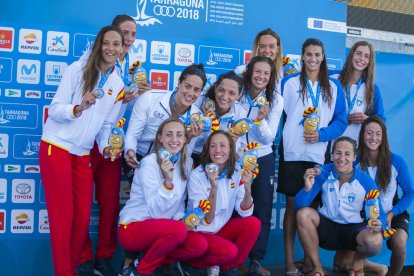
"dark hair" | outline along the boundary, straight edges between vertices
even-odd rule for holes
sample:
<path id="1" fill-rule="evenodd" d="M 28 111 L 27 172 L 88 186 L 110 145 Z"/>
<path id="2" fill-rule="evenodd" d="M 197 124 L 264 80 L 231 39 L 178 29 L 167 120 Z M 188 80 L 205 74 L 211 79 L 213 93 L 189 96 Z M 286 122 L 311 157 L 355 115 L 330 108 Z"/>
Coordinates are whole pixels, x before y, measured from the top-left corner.
<path id="1" fill-rule="evenodd" d="M 124 44 L 124 39 L 123 34 L 120 29 L 116 26 L 111 25 L 102 28 L 98 33 L 92 47 L 91 53 L 86 63 L 83 68 L 83 75 L 82 79 L 83 87 L 83 95 L 93 90 L 96 85 L 99 78 L 99 74 L 101 66 L 102 58 L 102 46 L 105 34 L 111 31 L 117 32 L 120 36 L 122 45 Z"/>
<path id="2" fill-rule="evenodd" d="M 246 68 L 246 72 L 243 76 L 243 82 L 244 88 L 245 90 L 249 90 L 252 84 L 251 79 L 253 74 L 254 66 L 256 63 L 263 62 L 269 64 L 269 65 L 271 69 L 271 74 L 269 78 L 269 81 L 266 87 L 266 93 L 265 91 L 267 101 L 269 102 L 269 106 L 272 107 L 274 95 L 276 87 L 275 68 L 275 66 L 272 60 L 268 57 L 256 56 L 251 59 Z"/>
<path id="3" fill-rule="evenodd" d="M 212 163 L 212 161 L 210 157 L 209 150 L 212 138 L 217 135 L 220 134 L 224 135 L 227 139 L 229 143 L 229 158 L 226 163 L 226 168 L 228 168 L 228 171 L 227 178 L 231 178 L 235 170 L 237 159 L 236 147 L 234 142 L 230 134 L 222 130 L 219 130 L 212 133 L 211 134 L 204 145 L 203 150 L 200 157 L 200 163 L 204 171 L 205 171 L 206 165 Z"/>
<path id="4" fill-rule="evenodd" d="M 242 87 L 242 78 L 239 76 L 233 71 L 230 71 L 226 73 L 220 75 L 218 79 L 214 84 L 215 85 L 210 86 L 208 90 L 207 89 L 206 97 L 211 98 L 209 99 L 215 100 L 215 89 L 216 89 L 218 85 L 220 85 L 223 80 L 227 79 L 235 81 L 237 83 L 239 95 L 241 93 Z"/>
<path id="5" fill-rule="evenodd" d="M 184 81 L 189 75 L 195 75 L 199 77 L 203 81 L 203 85 L 202 88 L 205 86 L 207 78 L 205 73 L 203 64 L 192 64 L 184 69 L 179 78 L 179 81 L 180 83 Z"/>
<path id="6" fill-rule="evenodd" d="M 123 23 L 129 21 L 134 22 L 132 23 L 136 24 L 134 19 L 130 16 L 126 14 L 120 14 L 122 15 L 117 15 L 113 20 L 111 25 L 113 25 L 119 27 Z"/>
<path id="7" fill-rule="evenodd" d="M 357 153 L 357 144 L 356 140 L 353 139 L 347 136 L 341 136 L 334 141 L 332 149 L 332 154 L 333 154 L 336 148 L 337 143 L 340 142 L 347 142 L 351 144 L 352 146 L 354 155 L 358 154 Z"/>
<path id="8" fill-rule="evenodd" d="M 276 70 L 276 75 L 274 76 L 278 79 L 281 74 L 282 66 L 283 64 L 282 47 L 281 41 L 279 35 L 274 31 L 270 28 L 268 28 L 258 32 L 254 41 L 252 53 L 252 57 L 254 57 L 258 55 L 259 43 L 259 41 L 262 36 L 269 35 L 274 37 L 277 41 L 277 45 L 279 49 L 278 54 L 277 52 L 276 58 L 274 62 Z"/>
<path id="9" fill-rule="evenodd" d="M 320 69 L 318 75 L 318 80 L 320 84 L 322 96 L 322 99 L 325 99 L 328 103 L 329 106 L 331 106 L 332 100 L 332 90 L 329 82 L 329 78 L 326 58 L 324 46 L 322 42 L 318 39 L 314 38 L 309 38 L 303 43 L 302 48 L 302 58 L 308 46 L 318 46 L 322 48 L 323 59 L 320 65 Z M 305 65 L 301 57 L 301 63 L 302 69 L 300 73 L 300 88 L 302 100 L 303 104 L 306 98 L 307 86 L 307 74 L 306 70 Z"/>
<path id="10" fill-rule="evenodd" d="M 366 41 L 359 41 L 354 44 L 350 50 L 348 55 L 344 66 L 340 74 L 338 79 L 341 83 L 344 88 L 347 86 L 350 79 L 354 70 L 352 60 L 357 48 L 360 46 L 368 46 L 370 53 L 369 63 L 362 73 L 363 78 L 365 83 L 366 89 L 365 95 L 366 109 L 365 113 L 368 115 L 372 115 L 373 107 L 373 100 L 375 91 L 374 88 L 375 64 L 375 53 L 374 49 L 372 45 Z"/>
<path id="11" fill-rule="evenodd" d="M 380 117 L 374 115 L 367 118 L 362 124 L 359 135 L 359 146 L 358 150 L 360 161 L 360 166 L 362 170 L 366 171 L 369 165 L 368 160 L 369 149 L 367 149 L 364 140 L 364 135 L 367 125 L 371 123 L 376 123 L 380 125 L 382 132 L 382 139 L 380 147 L 379 145 L 379 150 L 377 164 L 377 177 L 376 181 L 379 188 L 382 193 L 386 191 L 391 178 L 391 152 L 385 123 L 384 123 Z"/>
<path id="12" fill-rule="evenodd" d="M 159 141 L 159 136 L 161 136 L 164 128 L 167 124 L 174 122 L 179 123 L 183 127 L 185 135 L 186 141 L 187 143 L 188 138 L 188 134 L 185 126 L 183 122 L 179 119 L 172 118 L 168 118 L 161 123 L 157 131 L 154 142 L 154 152 L 155 152 L 158 165 L 161 166 L 162 161 L 158 153 L 159 150 L 162 146 L 160 142 Z M 186 148 L 186 143 L 184 143 L 183 147 L 180 152 L 180 173 L 181 177 L 183 180 L 187 180 L 186 169 L 185 171 L 186 167 L 185 165 L 187 161 L 186 154 L 187 149 Z"/>

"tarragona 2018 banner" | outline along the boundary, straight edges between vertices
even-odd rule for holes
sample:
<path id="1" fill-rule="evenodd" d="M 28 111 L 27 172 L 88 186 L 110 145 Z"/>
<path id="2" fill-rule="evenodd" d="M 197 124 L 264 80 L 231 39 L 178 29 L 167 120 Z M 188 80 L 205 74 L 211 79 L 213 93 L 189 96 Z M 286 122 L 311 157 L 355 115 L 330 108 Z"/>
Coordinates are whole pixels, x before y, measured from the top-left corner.
<path id="1" fill-rule="evenodd" d="M 40 247 L 48 250 L 49 226 L 42 184 L 39 172 L 38 155 L 42 127 L 48 116 L 48 107 L 56 91 L 66 67 L 81 56 L 93 43 L 97 32 L 102 26 L 109 25 L 116 14 L 127 14 L 133 17 L 137 25 L 137 38 L 132 48 L 133 54 L 142 62 L 154 89 L 173 90 L 177 83 L 178 76 L 185 67 L 192 63 L 203 63 L 207 73 L 209 87 L 222 74 L 249 60 L 253 41 L 257 32 L 270 27 L 280 35 L 284 54 L 290 56 L 293 63 L 299 68 L 301 45 L 306 38 L 316 37 L 324 41 L 330 69 L 341 69 L 345 55 L 346 17 L 346 4 L 334 1 L 318 0 L 311 1 L 303 0 L 277 1 L 270 0 L 254 1 L 232 0 L 148 0 L 60 1 L 40 0 L 36 1 L 11 1 L 2 4 L 0 15 L 0 244 L 4 244 L 2 251 L 8 256 L 0 262 L 12 267 L 17 264 L 21 251 L 37 252 Z M 285 198 L 275 193 L 269 249 L 264 264 L 283 263 L 282 226 L 285 204 Z M 95 203 L 92 208 L 90 233 L 97 233 L 98 211 Z M 120 195 L 124 203 L 128 198 L 126 181 L 122 181 Z"/>

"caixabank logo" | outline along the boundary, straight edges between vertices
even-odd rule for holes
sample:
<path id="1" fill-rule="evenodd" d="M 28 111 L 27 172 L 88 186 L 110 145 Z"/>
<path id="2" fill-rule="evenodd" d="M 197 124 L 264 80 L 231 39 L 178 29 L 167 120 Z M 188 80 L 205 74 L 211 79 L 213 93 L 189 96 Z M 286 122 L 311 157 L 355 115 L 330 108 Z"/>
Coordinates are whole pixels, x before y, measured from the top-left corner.
<path id="1" fill-rule="evenodd" d="M 0 51 L 11 52 L 13 51 L 14 41 L 14 28 L 6 27 L 1 27 L 0 25 Z"/>
<path id="2" fill-rule="evenodd" d="M 16 159 L 38 159 L 39 155 L 40 143 L 41 135 L 40 135 L 17 134 L 13 136 L 13 157 Z"/>
<path id="3" fill-rule="evenodd" d="M 39 84 L 40 80 L 40 61 L 38 60 L 18 59 L 17 70 L 17 77 L 16 79 L 18 83 L 29 84 Z"/>
<path id="4" fill-rule="evenodd" d="M 46 52 L 48 55 L 67 56 L 68 56 L 69 50 L 69 33 L 65 32 L 48 31 L 47 34 Z"/>
<path id="5" fill-rule="evenodd" d="M 35 194 L 35 183 L 34 179 L 12 179 L 12 184 L 11 199 L 13 203 L 32 203 L 34 202 Z"/>
<path id="6" fill-rule="evenodd" d="M 23 53 L 40 54 L 42 49 L 42 31 L 38 30 L 30 29 L 20 29 L 19 34 L 19 44 L 18 48 L 19 52 Z"/>
<path id="7" fill-rule="evenodd" d="M 47 210 L 43 209 L 42 209 L 40 210 L 39 211 L 38 229 L 39 234 L 40 233 L 50 233 L 49 223 Z"/>
<path id="8" fill-rule="evenodd" d="M 38 105 L 32 104 L 28 104 L 8 103 L 0 102 L 0 128 L 23 128 L 36 129 L 38 125 Z"/>
<path id="9" fill-rule="evenodd" d="M 11 229 L 11 233 L 22 234 L 24 234 L 33 233 L 34 217 L 34 211 L 31 209 L 15 209 L 11 210 L 11 223 L 10 225 Z"/>

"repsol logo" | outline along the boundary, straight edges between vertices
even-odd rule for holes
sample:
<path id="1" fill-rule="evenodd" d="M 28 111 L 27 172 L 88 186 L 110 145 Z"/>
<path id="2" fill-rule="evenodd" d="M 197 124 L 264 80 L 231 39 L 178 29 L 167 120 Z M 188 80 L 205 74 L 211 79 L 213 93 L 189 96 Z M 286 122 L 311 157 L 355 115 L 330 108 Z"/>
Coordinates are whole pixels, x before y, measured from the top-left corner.
<path id="1" fill-rule="evenodd" d="M 33 227 L 29 226 L 13 226 L 13 229 L 16 230 L 29 230 Z"/>

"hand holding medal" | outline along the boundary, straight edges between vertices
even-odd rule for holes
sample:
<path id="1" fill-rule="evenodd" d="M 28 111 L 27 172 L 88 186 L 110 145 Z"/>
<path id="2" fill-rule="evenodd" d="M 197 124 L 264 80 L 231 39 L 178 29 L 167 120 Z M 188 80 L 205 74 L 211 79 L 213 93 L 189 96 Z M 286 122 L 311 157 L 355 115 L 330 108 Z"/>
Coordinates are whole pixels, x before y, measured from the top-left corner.
<path id="1" fill-rule="evenodd" d="M 257 101 L 256 101 L 260 107 L 260 108 L 258 112 L 257 119 L 258 121 L 262 121 L 268 114 L 270 111 L 270 105 L 268 101 L 267 101 L 265 96 L 264 95 L 260 95 L 257 99 Z"/>
<path id="2" fill-rule="evenodd" d="M 211 163 L 206 165 L 205 171 L 207 175 L 207 177 L 212 187 L 217 187 L 219 171 L 219 167 L 218 164 L 215 163 Z"/>

